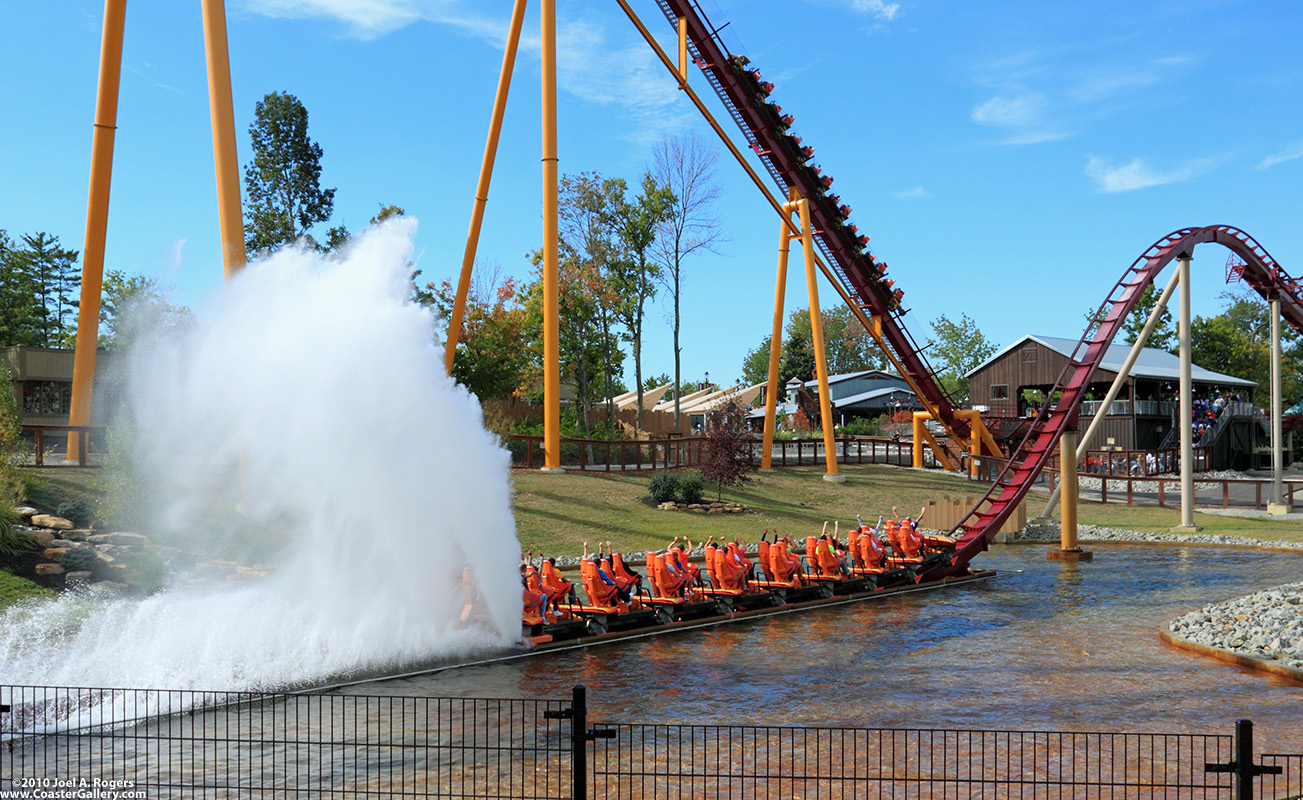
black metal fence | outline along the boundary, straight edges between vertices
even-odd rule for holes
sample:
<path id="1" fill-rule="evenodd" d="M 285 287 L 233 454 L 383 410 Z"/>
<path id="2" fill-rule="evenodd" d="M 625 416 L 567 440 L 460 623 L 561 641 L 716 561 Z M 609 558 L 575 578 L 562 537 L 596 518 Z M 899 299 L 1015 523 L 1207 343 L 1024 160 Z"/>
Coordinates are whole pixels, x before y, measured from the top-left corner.
<path id="1" fill-rule="evenodd" d="M 1264 755 L 1260 766 L 1253 762 L 1252 725 L 1242 720 L 1233 735 L 869 729 L 865 728 L 588 724 L 586 691 L 580 686 L 569 700 L 503 700 L 335 694 L 274 694 L 28 687 L 0 687 L 0 789 L 8 796 L 46 797 L 66 788 L 102 789 L 101 798 L 323 798 L 434 797 L 461 798 L 656 798 L 1083 798 L 1297 798 L 1303 795 L 1303 755 Z"/>
<path id="2" fill-rule="evenodd" d="M 0 715 L 0 790 L 32 790 L 31 798 L 67 787 L 112 787 L 120 798 L 342 798 L 413 797 L 478 798 L 559 798 L 572 796 L 570 701 L 508 700 L 331 694 L 274 694 L 0 686 L 0 703 L 9 708 Z"/>

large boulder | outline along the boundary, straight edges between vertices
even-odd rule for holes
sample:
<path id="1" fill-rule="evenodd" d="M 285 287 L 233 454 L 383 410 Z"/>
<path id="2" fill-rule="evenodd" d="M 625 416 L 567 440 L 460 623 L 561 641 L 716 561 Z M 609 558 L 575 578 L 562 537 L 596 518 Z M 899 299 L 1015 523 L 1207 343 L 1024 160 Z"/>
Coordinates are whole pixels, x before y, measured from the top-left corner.
<path id="1" fill-rule="evenodd" d="M 35 546 L 43 549 L 51 546 L 55 539 L 55 535 L 47 531 L 31 531 L 26 533 L 29 539 L 33 541 Z"/>
<path id="2" fill-rule="evenodd" d="M 72 530 L 76 527 L 72 522 L 64 518 L 46 514 L 36 514 L 30 518 L 30 524 L 34 526 L 44 528 L 62 531 Z"/>
<path id="3" fill-rule="evenodd" d="M 64 568 L 56 563 L 39 563 L 35 565 L 35 574 L 42 576 L 58 575 L 64 573 Z"/>
<path id="4" fill-rule="evenodd" d="M 14 508 L 14 513 L 22 519 L 26 520 L 39 513 L 38 509 L 28 506 L 18 506 Z"/>

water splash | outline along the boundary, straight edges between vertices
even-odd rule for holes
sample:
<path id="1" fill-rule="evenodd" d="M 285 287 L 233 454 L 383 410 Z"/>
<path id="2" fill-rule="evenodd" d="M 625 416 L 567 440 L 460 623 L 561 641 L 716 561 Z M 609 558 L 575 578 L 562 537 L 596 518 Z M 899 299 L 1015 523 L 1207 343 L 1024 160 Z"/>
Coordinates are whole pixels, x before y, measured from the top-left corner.
<path id="1" fill-rule="evenodd" d="M 518 548 L 510 506 L 509 458 L 484 427 L 478 402 L 445 375 L 431 313 L 409 301 L 414 219 L 391 221 L 365 233 L 341 256 L 325 257 L 291 247 L 251 266 L 229 285 L 204 322 L 179 340 L 138 346 L 128 358 L 126 407 L 132 420 L 135 479 L 151 489 L 147 532 L 157 543 L 265 565 L 270 573 L 258 581 L 197 584 L 192 576 L 177 576 L 163 591 L 144 599 L 101 600 L 69 594 L 53 602 L 10 609 L 0 617 L 0 671 L 6 683 L 220 689 L 272 688 L 309 683 L 327 676 L 420 662 L 473 649 L 506 645 L 518 636 L 520 593 L 515 567 Z M 462 618 L 468 594 L 477 598 L 470 618 Z"/>

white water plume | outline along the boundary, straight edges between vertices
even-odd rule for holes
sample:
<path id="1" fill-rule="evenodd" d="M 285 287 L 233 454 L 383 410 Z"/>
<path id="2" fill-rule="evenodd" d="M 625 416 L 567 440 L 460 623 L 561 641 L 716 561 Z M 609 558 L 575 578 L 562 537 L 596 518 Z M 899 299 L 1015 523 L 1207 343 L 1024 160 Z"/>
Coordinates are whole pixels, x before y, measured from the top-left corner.
<path id="1" fill-rule="evenodd" d="M 414 219 L 393 220 L 362 235 L 341 256 L 325 257 L 292 247 L 250 266 L 227 286 L 208 320 L 172 342 L 139 346 L 130 356 L 126 380 L 135 481 L 151 490 L 144 532 L 182 564 L 186 553 L 202 552 L 199 560 L 229 559 L 269 573 L 261 578 L 198 582 L 194 572 L 179 575 L 161 591 L 143 599 L 98 600 L 84 594 L 12 609 L 0 616 L 0 676 L 14 684 L 230 689 L 286 687 L 346 673 L 410 664 L 516 640 L 521 594 L 515 567 L 519 551 L 510 504 L 509 457 L 485 429 L 477 400 L 445 374 L 432 314 L 409 300 Z M 479 598 L 463 620 L 468 591 Z M 463 567 L 473 587 L 463 588 Z"/>

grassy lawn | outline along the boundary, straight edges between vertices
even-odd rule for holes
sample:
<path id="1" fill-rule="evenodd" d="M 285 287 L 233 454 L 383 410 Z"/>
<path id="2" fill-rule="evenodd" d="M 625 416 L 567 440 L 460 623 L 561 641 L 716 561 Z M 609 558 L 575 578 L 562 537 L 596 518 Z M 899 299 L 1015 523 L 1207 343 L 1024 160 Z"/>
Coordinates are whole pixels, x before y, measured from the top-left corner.
<path id="1" fill-rule="evenodd" d="M 53 591 L 39 586 L 28 580 L 14 575 L 0 569 L 0 610 L 10 604 L 28 597 L 47 597 L 55 595 Z"/>
<path id="2" fill-rule="evenodd" d="M 514 510 L 522 547 L 554 555 L 577 555 L 584 541 L 612 540 L 621 549 L 663 548 L 675 535 L 687 535 L 696 543 L 713 536 L 755 541 L 766 527 L 801 536 L 818 532 L 825 520 L 841 520 L 843 530 L 860 514 L 871 523 L 897 505 L 902 513 L 915 514 L 926 501 L 947 497 L 981 496 L 983 487 L 956 475 L 875 465 L 848 465 L 841 468 L 848 481 L 838 485 L 822 481 L 823 467 L 786 468 L 764 475 L 753 473 L 752 481 L 739 489 L 726 490 L 722 498 L 749 506 L 751 513 L 732 515 L 706 515 L 661 511 L 652 506 L 646 490 L 651 475 L 597 474 L 548 475 L 533 471 L 514 472 Z M 1167 532 L 1180 521 L 1180 509 L 1081 503 L 1078 514 L 1080 523 L 1143 531 Z M 1196 522 L 1207 533 L 1264 539 L 1303 540 L 1303 527 L 1296 522 L 1255 520 L 1196 513 Z M 1026 502 L 1029 519 L 1040 512 L 1047 496 L 1033 493 Z"/>
<path id="3" fill-rule="evenodd" d="M 93 509 L 103 490 L 100 487 L 102 469 L 61 467 L 41 469 L 24 469 L 20 471 L 25 482 L 27 502 L 53 510 L 62 502 L 70 500 L 81 500 Z"/>
<path id="4" fill-rule="evenodd" d="M 597 474 L 549 475 L 534 471 L 516 471 L 513 476 L 518 534 L 524 549 L 542 550 L 551 555 L 578 555 L 583 541 L 612 540 L 622 549 L 662 548 L 676 535 L 687 535 L 695 542 L 737 535 L 754 542 L 766 528 L 803 536 L 818 532 L 825 520 L 841 520 L 843 532 L 859 513 L 872 522 L 896 505 L 912 516 L 928 500 L 946 496 L 980 496 L 980 486 L 954 475 L 871 465 L 849 465 L 841 468 L 848 480 L 840 485 L 823 481 L 824 467 L 785 468 L 768 474 L 753 473 L 751 483 L 723 492 L 723 500 L 743 503 L 752 513 L 715 515 L 660 511 L 650 504 L 647 487 L 651 475 Z M 715 499 L 713 488 L 707 494 L 707 499 Z"/>

